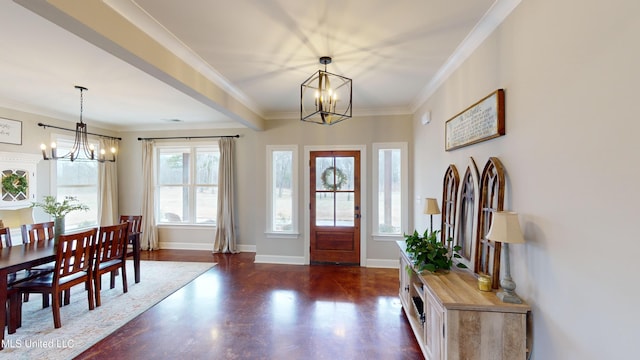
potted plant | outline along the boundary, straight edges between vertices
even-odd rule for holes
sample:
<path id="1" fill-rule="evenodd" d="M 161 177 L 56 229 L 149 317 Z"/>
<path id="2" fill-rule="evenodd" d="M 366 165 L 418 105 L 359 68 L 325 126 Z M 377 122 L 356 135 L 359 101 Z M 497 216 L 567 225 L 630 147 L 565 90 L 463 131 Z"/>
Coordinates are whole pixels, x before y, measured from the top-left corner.
<path id="1" fill-rule="evenodd" d="M 62 202 L 57 201 L 56 197 L 48 195 L 50 196 L 45 196 L 42 202 L 33 202 L 31 206 L 33 208 L 37 207 L 42 208 L 44 212 L 50 215 L 54 220 L 54 239 L 57 241 L 59 235 L 64 233 L 64 227 L 65 216 L 72 211 L 80 210 L 85 211 L 89 210 L 89 207 L 79 202 L 76 197 L 66 196 Z"/>
<path id="2" fill-rule="evenodd" d="M 405 235 L 406 247 L 406 251 L 410 256 L 414 263 L 418 271 L 426 270 L 433 273 L 438 272 L 446 272 L 452 268 L 454 258 L 462 258 L 458 253 L 462 248 L 458 245 L 451 247 L 452 238 L 447 239 L 448 245 L 439 240 L 439 230 L 433 231 L 426 230 L 421 236 L 416 229 L 412 235 Z M 466 265 L 457 262 L 456 266 L 460 268 L 466 268 Z"/>

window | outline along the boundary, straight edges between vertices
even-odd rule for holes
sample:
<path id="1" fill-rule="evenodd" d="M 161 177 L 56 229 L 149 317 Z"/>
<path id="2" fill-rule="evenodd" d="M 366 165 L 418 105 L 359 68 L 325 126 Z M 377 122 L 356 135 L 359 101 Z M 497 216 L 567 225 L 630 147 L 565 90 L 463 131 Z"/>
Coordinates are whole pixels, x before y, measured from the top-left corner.
<path id="1" fill-rule="evenodd" d="M 408 219 L 407 210 L 408 206 L 407 143 L 378 143 L 373 145 L 374 158 L 373 163 L 373 214 L 373 230 L 374 236 L 395 238 L 403 235 L 408 226 Z"/>
<path id="2" fill-rule="evenodd" d="M 157 196 L 157 218 L 159 223 L 202 224 L 210 224 L 215 225 L 217 213 L 218 177 L 219 149 L 217 145 L 204 145 L 191 144 L 187 146 L 177 145 L 167 146 L 163 145 L 157 147 L 157 174 L 156 178 L 157 182 L 156 192 Z"/>
<path id="3" fill-rule="evenodd" d="M 61 159 L 54 162 L 55 166 L 52 166 L 54 184 L 53 188 L 58 201 L 62 200 L 65 196 L 71 196 L 75 197 L 82 203 L 89 207 L 89 211 L 74 211 L 65 216 L 65 231 L 72 231 L 77 229 L 86 228 L 98 225 L 98 163 L 95 161 L 84 161 L 80 160 L 72 162 L 68 159 Z M 55 141 L 57 145 L 57 155 L 63 155 L 69 152 L 73 145 L 74 139 L 70 137 L 56 136 Z M 93 144 L 95 148 L 99 150 L 97 140 Z"/>
<path id="4" fill-rule="evenodd" d="M 267 197 L 267 233 L 297 233 L 298 229 L 298 212 L 297 210 L 298 198 L 297 190 L 298 186 L 298 166 L 297 168 L 298 148 L 294 145 L 288 146 L 267 146 Z"/>

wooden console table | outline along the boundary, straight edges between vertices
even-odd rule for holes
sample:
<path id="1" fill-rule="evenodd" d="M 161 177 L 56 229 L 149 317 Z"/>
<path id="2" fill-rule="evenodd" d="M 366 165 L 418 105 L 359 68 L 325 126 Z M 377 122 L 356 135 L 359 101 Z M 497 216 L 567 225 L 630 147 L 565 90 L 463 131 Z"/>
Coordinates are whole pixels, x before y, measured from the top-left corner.
<path id="1" fill-rule="evenodd" d="M 478 290 L 476 276 L 468 271 L 456 268 L 445 274 L 420 273 L 416 271 L 406 251 L 405 241 L 397 241 L 400 251 L 400 289 L 399 294 L 402 305 L 410 325 L 426 359 L 431 360 L 483 359 L 496 360 L 526 359 L 529 350 L 527 346 L 527 316 L 530 312 L 530 307 L 526 304 L 505 304 L 497 298 L 495 291 L 485 292 Z"/>

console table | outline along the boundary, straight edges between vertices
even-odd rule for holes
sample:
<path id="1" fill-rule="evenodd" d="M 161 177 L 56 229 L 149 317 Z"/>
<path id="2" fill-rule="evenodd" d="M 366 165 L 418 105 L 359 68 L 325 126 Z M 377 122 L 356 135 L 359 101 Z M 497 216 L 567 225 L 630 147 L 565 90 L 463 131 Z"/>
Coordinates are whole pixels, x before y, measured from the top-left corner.
<path id="1" fill-rule="evenodd" d="M 456 268 L 445 274 L 418 273 L 406 251 L 405 241 L 397 241 L 400 251 L 400 283 L 399 296 L 405 313 L 425 358 L 429 360 L 483 359 L 496 360 L 526 359 L 528 354 L 527 317 L 531 308 L 526 304 L 506 304 L 497 298 L 495 291 L 485 292 L 478 290 L 476 276 L 470 272 Z"/>

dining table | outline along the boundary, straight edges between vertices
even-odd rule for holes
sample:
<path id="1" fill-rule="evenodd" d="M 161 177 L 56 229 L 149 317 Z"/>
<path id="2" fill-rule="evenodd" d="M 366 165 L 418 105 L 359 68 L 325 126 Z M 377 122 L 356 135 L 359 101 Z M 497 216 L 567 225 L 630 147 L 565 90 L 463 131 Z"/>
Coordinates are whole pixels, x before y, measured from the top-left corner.
<path id="1" fill-rule="evenodd" d="M 0 303 L 6 308 L 8 289 L 8 275 L 13 273 L 40 265 L 55 261 L 55 251 L 54 241 L 41 241 L 19 246 L 0 248 Z M 3 329 L 0 333 L 0 350 L 4 349 L 4 338 L 7 321 L 7 311 L 0 310 L 0 329 Z"/>

